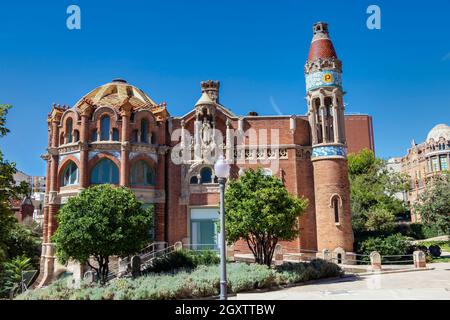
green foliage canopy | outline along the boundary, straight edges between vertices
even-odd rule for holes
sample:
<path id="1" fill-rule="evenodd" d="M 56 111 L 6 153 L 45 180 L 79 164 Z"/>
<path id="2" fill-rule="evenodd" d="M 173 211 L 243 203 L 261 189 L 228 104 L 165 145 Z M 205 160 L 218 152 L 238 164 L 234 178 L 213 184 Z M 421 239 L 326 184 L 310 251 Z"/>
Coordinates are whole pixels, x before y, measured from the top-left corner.
<path id="1" fill-rule="evenodd" d="M 114 255 L 121 256 L 127 256 L 138 252 L 149 240 L 149 234 L 152 224 L 152 207 L 145 209 L 129 189 L 110 185 L 97 185 L 84 190 L 78 195 L 69 199 L 67 203 L 61 208 L 58 214 L 59 227 L 53 237 L 56 247 L 56 253 L 59 260 L 64 263 L 72 259 L 84 263 L 88 263 L 97 273 L 99 280 L 104 283 L 108 274 L 108 267 L 109 257 Z M 99 266 L 94 266 L 89 259 L 92 256 Z"/>
<path id="2" fill-rule="evenodd" d="M 24 255 L 32 260 L 35 268 L 38 265 L 40 252 L 40 235 L 26 227 L 18 223 L 11 209 L 11 201 L 15 199 L 20 199 L 29 193 L 29 185 L 23 181 L 19 186 L 14 179 L 14 175 L 17 171 L 15 163 L 5 160 L 0 149 L 0 282 L 1 290 L 3 294 L 8 290 L 4 289 L 8 287 L 9 279 L 6 272 L 15 258 Z M 11 106 L 2 104 L 0 107 L 0 138 L 5 136 L 9 131 L 6 127 L 6 116 Z"/>
<path id="3" fill-rule="evenodd" d="M 402 201 L 394 197 L 395 193 L 406 190 L 407 184 L 407 180 L 406 176 L 390 171 L 387 167 L 387 161 L 376 158 L 372 151 L 365 149 L 356 154 L 350 154 L 348 157 L 349 177 L 351 188 L 351 202 L 352 222 L 355 233 L 362 231 L 387 231 L 393 228 L 393 222 L 396 215 L 405 212 L 406 209 Z"/>
<path id="4" fill-rule="evenodd" d="M 298 236 L 298 217 L 303 213 L 307 206 L 307 200 L 298 198 L 289 194 L 281 180 L 276 177 L 265 175 L 262 169 L 255 170 L 249 169 L 237 180 L 231 180 L 225 192 L 226 215 L 226 229 L 227 241 L 231 243 L 244 238 L 255 257 L 256 263 L 270 265 L 275 247 L 279 240 L 291 240 Z"/>
<path id="5" fill-rule="evenodd" d="M 432 183 L 431 181 L 423 193 L 421 193 L 417 202 L 413 206 L 414 211 L 421 216 L 424 224 L 428 226 L 433 226 L 446 235 L 450 234 L 450 173 L 445 173 L 440 176 L 434 177 Z"/>

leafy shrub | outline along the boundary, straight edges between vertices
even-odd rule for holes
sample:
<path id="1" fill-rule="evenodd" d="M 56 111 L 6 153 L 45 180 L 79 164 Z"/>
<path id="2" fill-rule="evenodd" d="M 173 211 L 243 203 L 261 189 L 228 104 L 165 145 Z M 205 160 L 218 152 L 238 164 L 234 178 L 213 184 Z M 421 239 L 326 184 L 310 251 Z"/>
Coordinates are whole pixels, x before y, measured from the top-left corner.
<path id="1" fill-rule="evenodd" d="M 220 263 L 220 258 L 216 252 L 211 250 L 207 250 L 203 251 L 188 251 L 188 255 L 192 256 L 193 261 L 196 266 L 203 265 L 215 265 Z"/>
<path id="2" fill-rule="evenodd" d="M 159 257 L 155 258 L 152 262 L 151 266 L 146 269 L 144 273 L 151 272 L 157 273 L 166 272 L 170 272 L 175 271 L 179 269 L 195 269 L 196 265 L 192 256 L 185 251 L 181 250 L 182 251 L 176 251 L 166 255 Z"/>
<path id="3" fill-rule="evenodd" d="M 180 269 L 190 270 L 195 268 L 201 265 L 214 265 L 219 264 L 220 260 L 217 254 L 213 251 L 208 250 L 206 251 L 191 251 L 179 250 L 181 251 L 176 251 L 164 256 L 159 257 L 153 260 L 151 266 L 146 269 L 144 273 L 148 273 L 151 272 L 155 273 L 168 272 L 174 272 Z"/>
<path id="4" fill-rule="evenodd" d="M 104 287 L 97 283 L 90 283 L 82 282 L 78 289 L 68 287 L 68 279 L 56 281 L 46 288 L 31 290 L 17 297 L 17 299 L 32 300 L 60 300 L 64 299 L 79 300 L 155 300 L 180 299 L 206 297 L 218 294 L 220 285 L 219 266 L 215 265 L 201 266 L 192 271 L 183 270 L 172 274 L 160 274 L 152 273 L 135 279 L 127 278 L 118 278 L 108 282 Z M 337 265 L 321 260 L 314 260 L 309 263 L 290 264 L 272 269 L 264 265 L 260 265 L 240 263 L 227 264 L 228 284 L 228 292 L 234 293 L 256 289 L 306 281 L 326 277 L 341 275 L 342 271 Z"/>
<path id="5" fill-rule="evenodd" d="M 431 256 L 437 258 L 435 257 L 440 257 L 441 255 L 441 250 L 440 246 L 436 245 L 432 245 L 430 246 L 429 246 L 428 250 Z"/>
<path id="6" fill-rule="evenodd" d="M 424 224 L 422 228 L 424 237 L 424 239 L 431 238 L 443 235 L 435 226 L 425 225 Z"/>
<path id="7" fill-rule="evenodd" d="M 404 236 L 410 237 L 417 240 L 424 239 L 425 237 L 424 229 L 424 225 L 420 223 L 403 223 L 401 224 L 397 224 L 394 229 L 395 234 L 396 233 L 400 233 Z"/>
<path id="8" fill-rule="evenodd" d="M 395 234 L 387 237 L 383 237 L 369 238 L 359 244 L 358 252 L 368 255 L 373 251 L 377 251 L 382 255 L 402 255 L 409 254 L 410 247 L 409 238 L 405 237 L 400 234 Z"/>
<path id="9" fill-rule="evenodd" d="M 326 261 L 321 259 L 315 259 L 308 263 L 303 262 L 301 263 L 289 263 L 281 265 L 276 267 L 277 272 L 279 273 L 281 278 L 287 283 L 294 283 L 308 281 L 321 278 L 341 276 L 343 273 L 342 269 L 338 265 Z"/>

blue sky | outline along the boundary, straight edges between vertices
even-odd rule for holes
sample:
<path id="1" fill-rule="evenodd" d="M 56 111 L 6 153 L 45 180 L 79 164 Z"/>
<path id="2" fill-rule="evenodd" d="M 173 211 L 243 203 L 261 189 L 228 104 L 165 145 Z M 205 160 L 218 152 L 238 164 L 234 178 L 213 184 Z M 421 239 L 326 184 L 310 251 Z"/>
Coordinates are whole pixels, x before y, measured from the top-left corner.
<path id="1" fill-rule="evenodd" d="M 344 65 L 344 88 L 347 92 L 345 99 L 348 112 L 371 114 L 374 120 L 376 154 L 384 158 L 404 155 L 412 138 L 422 142 L 433 125 L 450 122 L 450 28 L 448 24 L 450 8 L 449 0 L 409 1 L 350 0 L 346 1 L 248 1 L 226 0 L 214 1 L 194 0 L 150 1 L 61 0 L 57 1 L 1 1 L 0 9 L 0 102 L 14 105 L 9 115 L 7 125 L 12 132 L 0 141 L 0 147 L 7 159 L 16 162 L 19 169 L 34 175 L 44 175 L 45 163 L 38 157 L 45 152 L 47 141 L 46 118 L 53 102 L 72 105 L 82 96 L 94 88 L 115 78 L 120 77 L 141 88 L 157 102 L 167 101 L 171 115 L 181 115 L 190 110 L 199 97 L 201 80 L 216 79 L 221 81 L 221 102 L 238 114 L 245 114 L 250 110 L 265 114 L 276 114 L 278 109 L 285 114 L 304 114 L 306 109 L 303 69 L 312 35 L 311 27 L 314 22 L 327 21 L 336 50 Z M 366 26 L 366 9 L 372 3 L 381 7 L 381 30 L 369 30 Z M 81 7 L 81 30 L 66 29 L 66 9 L 72 3 Z"/>

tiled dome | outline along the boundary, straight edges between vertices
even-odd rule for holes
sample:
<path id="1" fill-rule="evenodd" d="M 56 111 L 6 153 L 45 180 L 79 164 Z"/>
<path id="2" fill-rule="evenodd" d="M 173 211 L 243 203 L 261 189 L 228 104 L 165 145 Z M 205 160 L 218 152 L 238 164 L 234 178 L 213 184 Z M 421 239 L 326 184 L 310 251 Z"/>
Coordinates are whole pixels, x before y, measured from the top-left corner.
<path id="1" fill-rule="evenodd" d="M 158 106 L 155 102 L 140 89 L 132 85 L 128 84 L 125 80 L 120 79 L 116 79 L 111 82 L 101 86 L 95 89 L 86 95 L 76 103 L 75 107 L 77 107 L 83 103 L 83 101 L 88 101 L 97 106 L 102 106 L 117 107 L 121 105 L 126 98 L 129 102 L 136 110 L 143 107 L 154 107 Z"/>
<path id="2" fill-rule="evenodd" d="M 442 137 L 447 140 L 450 140 L 450 126 L 449 126 L 445 124 L 438 124 L 428 133 L 427 137 L 427 141 L 431 140 L 432 139 L 435 141 L 437 141 Z"/>

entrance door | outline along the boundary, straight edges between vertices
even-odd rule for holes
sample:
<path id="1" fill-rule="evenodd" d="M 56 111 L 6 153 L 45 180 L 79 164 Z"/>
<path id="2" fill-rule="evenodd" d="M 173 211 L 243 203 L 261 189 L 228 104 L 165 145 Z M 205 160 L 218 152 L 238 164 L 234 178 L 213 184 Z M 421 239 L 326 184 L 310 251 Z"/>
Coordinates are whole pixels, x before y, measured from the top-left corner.
<path id="1" fill-rule="evenodd" d="M 217 250 L 217 229 L 216 224 L 218 220 L 218 208 L 196 208 L 191 210 L 191 219 L 190 223 L 191 233 L 191 244 L 193 250 Z"/>

